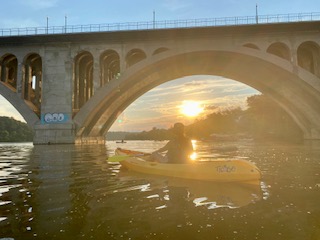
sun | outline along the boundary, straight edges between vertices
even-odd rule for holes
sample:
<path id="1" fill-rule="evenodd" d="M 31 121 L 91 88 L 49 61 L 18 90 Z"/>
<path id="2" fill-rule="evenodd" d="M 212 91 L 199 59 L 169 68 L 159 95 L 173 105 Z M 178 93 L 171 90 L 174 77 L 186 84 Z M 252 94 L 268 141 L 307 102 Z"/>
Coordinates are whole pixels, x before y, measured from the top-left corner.
<path id="1" fill-rule="evenodd" d="M 202 107 L 200 102 L 196 101 L 191 101 L 192 100 L 188 101 L 183 101 L 183 103 L 179 106 L 180 110 L 181 113 L 188 117 L 194 117 L 198 116 L 202 111 L 203 113 L 204 108 Z"/>

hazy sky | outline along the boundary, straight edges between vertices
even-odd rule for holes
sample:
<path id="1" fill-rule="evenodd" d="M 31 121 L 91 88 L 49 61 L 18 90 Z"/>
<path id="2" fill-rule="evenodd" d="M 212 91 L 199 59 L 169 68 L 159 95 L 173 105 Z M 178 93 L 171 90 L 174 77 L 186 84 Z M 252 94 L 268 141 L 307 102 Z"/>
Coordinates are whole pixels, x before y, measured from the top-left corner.
<path id="1" fill-rule="evenodd" d="M 153 127 L 162 128 L 167 128 L 172 126 L 177 121 L 189 124 L 197 118 L 201 117 L 213 111 L 221 109 L 230 108 L 237 106 L 244 108 L 246 107 L 246 98 L 251 95 L 259 93 L 257 91 L 243 84 L 233 80 L 227 80 L 221 77 L 215 76 L 195 76 L 191 77 L 186 77 L 163 84 L 146 93 L 128 107 L 124 113 L 118 118 L 119 120 L 114 125 L 112 129 L 124 131 L 135 130 L 149 130 Z M 198 101 L 204 109 L 203 113 L 196 117 L 191 118 L 186 116 L 180 112 L 180 107 L 184 101 Z"/>
<path id="2" fill-rule="evenodd" d="M 13 0 L 7 1 L 1 0 L 0 30 L 4 28 L 29 27 L 45 27 L 48 19 L 49 26 L 63 26 L 66 18 L 69 25 L 149 21 L 153 21 L 153 12 L 155 12 L 156 20 L 168 20 L 225 17 L 242 16 L 255 16 L 257 3 L 258 7 L 258 15 L 320 12 L 320 0 L 209 0 L 90 0 Z M 245 97 L 258 93 L 254 90 L 233 80 L 227 80 L 214 76 L 196 76 L 176 80 L 162 85 L 145 94 L 130 106 L 120 117 L 122 123 L 116 122 L 112 130 L 132 131 L 137 130 L 148 130 L 153 127 L 167 127 L 175 121 L 181 120 L 186 123 L 194 120 L 182 116 L 178 110 L 178 106 L 185 100 L 198 100 L 207 109 L 237 106 L 245 107 Z M 12 116 L 19 120 L 23 120 L 12 106 L 0 95 L 0 116 Z"/>
<path id="3" fill-rule="evenodd" d="M 7 1 L 1 0 L 1 5 L 0 28 L 25 27 L 46 26 L 47 17 L 49 17 L 49 24 L 56 26 L 63 26 L 67 15 L 68 24 L 72 25 L 83 24 L 148 21 L 153 20 L 153 11 L 156 11 L 156 20 L 206 18 L 240 16 L 255 16 L 256 4 L 258 4 L 258 13 L 262 15 L 268 14 L 280 14 L 306 12 L 317 12 L 320 8 L 320 0 L 219 0 L 116 0 L 13 0 Z"/>

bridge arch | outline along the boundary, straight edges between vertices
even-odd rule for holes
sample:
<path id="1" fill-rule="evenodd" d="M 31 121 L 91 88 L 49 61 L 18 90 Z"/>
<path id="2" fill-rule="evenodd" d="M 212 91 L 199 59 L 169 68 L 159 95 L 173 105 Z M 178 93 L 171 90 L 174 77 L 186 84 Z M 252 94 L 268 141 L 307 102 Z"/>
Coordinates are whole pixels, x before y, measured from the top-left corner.
<path id="1" fill-rule="evenodd" d="M 0 58 L 0 76 L 1 82 L 11 89 L 12 91 L 16 91 L 17 85 L 18 64 L 18 61 L 16 56 L 12 54 L 6 54 Z"/>
<path id="2" fill-rule="evenodd" d="M 22 93 L 23 98 L 32 110 L 40 117 L 41 106 L 42 90 L 42 60 L 41 56 L 37 53 L 30 53 L 25 56 L 23 63 L 23 69 L 22 84 L 23 88 Z"/>
<path id="3" fill-rule="evenodd" d="M 73 91 L 73 109 L 74 113 L 78 112 L 81 107 L 90 99 L 93 94 L 93 56 L 90 52 L 86 51 L 82 51 L 75 56 L 74 61 L 74 68 Z"/>
<path id="4" fill-rule="evenodd" d="M 256 44 L 250 43 L 246 43 L 248 44 L 244 44 L 243 46 L 248 48 L 257 49 L 255 50 L 260 50 L 260 49 Z"/>
<path id="5" fill-rule="evenodd" d="M 160 47 L 162 48 L 157 48 L 157 49 L 153 51 L 152 55 L 155 55 L 166 51 L 169 50 L 169 49 L 165 47 Z"/>
<path id="6" fill-rule="evenodd" d="M 129 51 L 126 56 L 126 66 L 127 68 L 147 58 L 147 56 L 145 52 L 143 50 L 139 49 L 133 49 Z"/>
<path id="7" fill-rule="evenodd" d="M 28 125 L 30 127 L 33 129 L 35 125 L 39 122 L 39 118 L 37 114 L 30 108 L 20 96 L 15 93 L 12 92 L 9 88 L 5 87 L 4 88 L 0 87 L 0 95 L 1 95 L 18 111 L 24 119 Z"/>
<path id="8" fill-rule="evenodd" d="M 107 50 L 103 52 L 100 57 L 100 62 L 101 82 L 101 86 L 102 86 L 109 82 L 113 79 L 117 77 L 117 76 L 120 72 L 120 57 L 118 53 L 114 50 Z"/>
<path id="9" fill-rule="evenodd" d="M 103 136 L 112 125 L 119 115 L 123 111 L 135 100 L 146 92 L 163 83 L 186 76 L 199 75 L 216 75 L 236 80 L 254 88 L 267 95 L 275 101 L 286 111 L 287 111 L 303 131 L 305 138 L 313 138 L 316 134 L 319 138 L 319 134 L 320 125 L 316 119 L 319 119 L 320 98 L 319 95 L 320 88 L 319 83 L 316 88 L 314 84 L 320 81 L 317 77 L 309 73 L 301 68 L 295 67 L 290 62 L 275 56 L 248 48 L 229 49 L 214 48 L 210 49 L 200 49 L 192 51 L 176 51 L 170 50 L 157 55 L 143 61 L 127 70 L 117 81 L 114 81 L 100 89 L 95 95 L 80 111 L 75 117 L 74 120 L 78 128 L 77 137 L 92 137 Z"/>
<path id="10" fill-rule="evenodd" d="M 22 81 L 22 89 L 18 91 L 19 86 L 18 78 L 19 74 L 18 59 L 14 54 L 8 53 L 3 55 L 0 59 L 0 75 L 1 81 L 0 81 L 3 86 L 0 86 L 0 93 L 21 115 L 25 120 L 30 127 L 33 128 L 39 120 L 39 117 L 41 105 L 41 96 L 42 92 L 41 88 L 42 82 L 42 61 L 40 56 L 36 53 L 30 53 L 25 56 L 23 60 L 22 67 L 20 68 Z"/>
<path id="11" fill-rule="evenodd" d="M 297 50 L 298 64 L 303 68 L 314 74 L 319 77 L 320 77 L 320 49 L 319 45 L 316 42 L 308 41 L 306 42 L 301 43 Z"/>
<path id="12" fill-rule="evenodd" d="M 291 56 L 289 47 L 285 44 L 281 42 L 276 42 L 274 43 L 273 43 L 268 47 L 267 52 L 275 55 L 289 61 L 291 60 Z"/>

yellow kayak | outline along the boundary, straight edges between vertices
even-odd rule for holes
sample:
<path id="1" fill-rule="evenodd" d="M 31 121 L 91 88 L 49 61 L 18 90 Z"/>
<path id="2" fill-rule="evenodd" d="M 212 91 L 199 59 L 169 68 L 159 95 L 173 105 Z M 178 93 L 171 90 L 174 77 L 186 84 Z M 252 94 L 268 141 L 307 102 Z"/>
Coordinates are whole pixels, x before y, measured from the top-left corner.
<path id="1" fill-rule="evenodd" d="M 261 178 L 261 172 L 256 166 L 256 165 L 248 161 L 242 160 L 227 160 L 221 159 L 203 162 L 199 161 L 196 161 L 192 163 L 184 164 L 176 164 L 160 163 L 152 161 L 150 154 L 118 148 L 115 152 L 116 157 L 118 158 L 121 165 L 130 170 L 142 173 L 172 177 L 187 179 L 221 182 L 235 182 L 258 183 Z"/>

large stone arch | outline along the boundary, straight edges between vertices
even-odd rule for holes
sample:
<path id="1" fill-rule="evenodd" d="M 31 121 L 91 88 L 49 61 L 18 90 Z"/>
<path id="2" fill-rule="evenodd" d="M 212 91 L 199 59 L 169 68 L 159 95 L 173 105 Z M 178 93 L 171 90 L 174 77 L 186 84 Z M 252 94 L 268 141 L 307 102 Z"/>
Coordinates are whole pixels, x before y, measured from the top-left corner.
<path id="1" fill-rule="evenodd" d="M 137 64 L 126 71 L 118 80 L 107 85 L 100 89 L 92 99 L 85 105 L 74 119 L 78 128 L 76 137 L 101 136 L 105 134 L 122 111 L 141 95 L 153 88 L 165 82 L 186 76 L 195 75 L 216 75 L 236 80 L 252 87 L 269 96 L 286 110 L 293 118 L 303 131 L 305 139 L 320 138 L 320 124 L 318 120 L 320 117 L 320 81 L 317 77 L 285 60 L 278 57 L 251 49 L 243 47 L 236 49 L 200 49 L 188 52 L 171 50 L 157 55 L 151 58 Z"/>
<path id="2" fill-rule="evenodd" d="M 33 129 L 37 122 L 39 122 L 39 118 L 36 113 L 31 109 L 21 97 L 21 96 L 7 87 L 1 84 L 0 85 L 0 95 L 2 95 L 21 115 L 25 120 L 28 125 Z"/>

